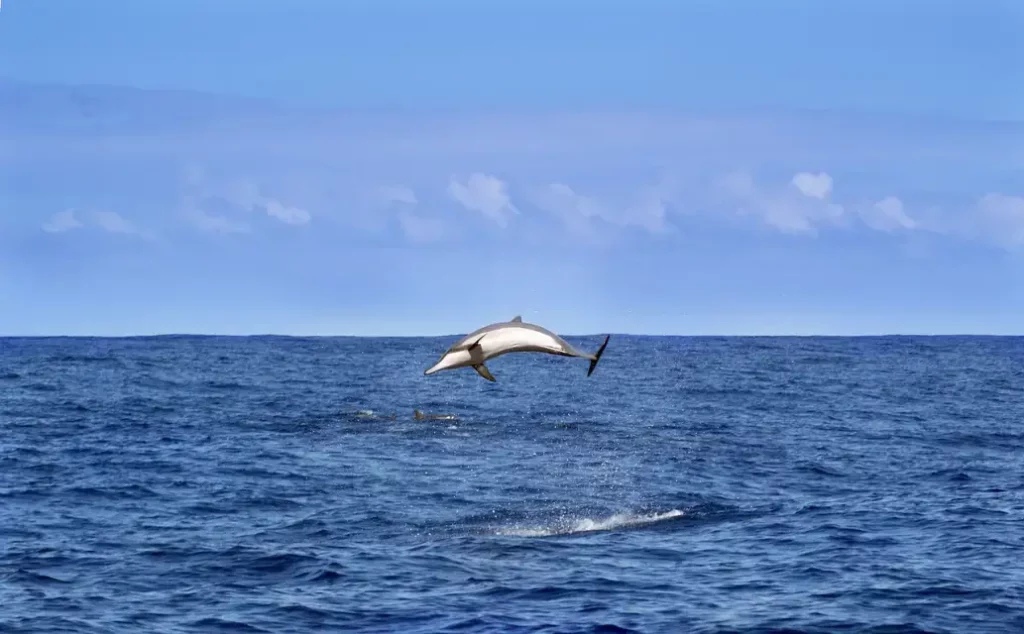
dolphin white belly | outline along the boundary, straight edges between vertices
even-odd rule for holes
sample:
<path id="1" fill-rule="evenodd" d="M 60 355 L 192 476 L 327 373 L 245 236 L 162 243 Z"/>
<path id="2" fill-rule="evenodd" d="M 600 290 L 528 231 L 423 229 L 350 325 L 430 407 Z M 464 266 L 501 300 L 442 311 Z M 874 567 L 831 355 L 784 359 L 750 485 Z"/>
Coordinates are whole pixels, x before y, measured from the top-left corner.
<path id="1" fill-rule="evenodd" d="M 516 351 L 530 351 L 543 352 L 551 354 L 560 354 L 565 350 L 557 339 L 543 332 L 522 328 L 504 328 L 487 333 L 479 342 L 483 358 L 487 360 L 506 353 Z"/>

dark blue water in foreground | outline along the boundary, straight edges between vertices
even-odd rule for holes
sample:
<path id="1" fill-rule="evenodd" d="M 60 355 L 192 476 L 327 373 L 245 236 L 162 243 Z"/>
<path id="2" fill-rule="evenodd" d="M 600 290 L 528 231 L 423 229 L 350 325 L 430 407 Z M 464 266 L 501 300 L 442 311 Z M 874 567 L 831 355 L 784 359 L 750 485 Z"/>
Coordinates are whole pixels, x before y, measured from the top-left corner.
<path id="1" fill-rule="evenodd" d="M 585 360 L 514 354 L 489 363 L 497 385 L 465 369 L 424 378 L 422 373 L 454 339 L 185 338 L 0 340 L 0 630 L 7 632 L 620 632 L 1024 632 L 1024 339 L 982 338 L 751 339 L 637 338 L 618 336 L 589 380 Z M 414 407 L 460 421 L 413 420 Z M 569 338 L 587 351 L 597 348 L 599 337 Z"/>

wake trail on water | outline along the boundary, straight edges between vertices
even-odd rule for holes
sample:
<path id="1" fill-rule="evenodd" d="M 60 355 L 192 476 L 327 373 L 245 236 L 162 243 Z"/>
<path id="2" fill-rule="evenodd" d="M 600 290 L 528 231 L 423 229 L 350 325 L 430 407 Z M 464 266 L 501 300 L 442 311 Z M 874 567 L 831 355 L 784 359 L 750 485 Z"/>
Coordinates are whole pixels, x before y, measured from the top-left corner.
<path id="1" fill-rule="evenodd" d="M 659 513 L 633 513 L 627 512 L 614 514 L 603 518 L 575 517 L 564 516 L 548 524 L 530 526 L 514 525 L 495 529 L 494 534 L 501 536 L 530 537 L 543 537 L 595 532 L 638 527 L 644 526 L 675 519 L 685 516 L 685 512 L 678 509 L 673 509 L 668 511 Z"/>

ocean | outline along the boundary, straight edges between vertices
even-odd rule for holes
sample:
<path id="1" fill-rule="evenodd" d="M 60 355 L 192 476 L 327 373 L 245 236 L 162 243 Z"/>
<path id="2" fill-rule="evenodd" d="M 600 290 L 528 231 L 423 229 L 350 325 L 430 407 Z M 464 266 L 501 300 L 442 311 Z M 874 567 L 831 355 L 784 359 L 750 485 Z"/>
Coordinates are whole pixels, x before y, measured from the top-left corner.
<path id="1" fill-rule="evenodd" d="M 33 633 L 244 632 L 1023 632 L 1024 628 L 1024 339 L 983 337 L 746 338 L 613 336 L 596 372 L 587 378 L 587 360 L 518 353 L 488 362 L 497 384 L 467 369 L 422 376 L 456 337 L 408 338 L 169 337 L 0 339 L 0 631 Z M 596 350 L 602 337 L 566 337 L 586 352 Z M 458 419 L 413 418 L 414 410 Z"/>

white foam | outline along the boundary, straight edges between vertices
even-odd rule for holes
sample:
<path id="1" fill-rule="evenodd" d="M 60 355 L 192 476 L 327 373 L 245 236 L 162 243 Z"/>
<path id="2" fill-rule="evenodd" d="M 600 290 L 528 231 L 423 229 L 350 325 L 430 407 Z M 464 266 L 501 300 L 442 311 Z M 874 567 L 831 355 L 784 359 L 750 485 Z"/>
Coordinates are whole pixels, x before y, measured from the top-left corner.
<path id="1" fill-rule="evenodd" d="M 650 514 L 622 513 L 599 519 L 587 518 L 566 518 L 547 526 L 528 527 L 516 526 L 499 528 L 494 532 L 498 535 L 524 537 L 541 537 L 612 530 L 620 528 L 641 526 L 684 516 L 683 510 L 674 509 L 666 512 Z"/>

